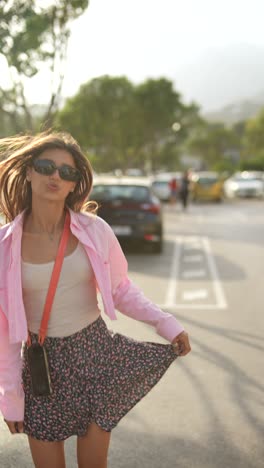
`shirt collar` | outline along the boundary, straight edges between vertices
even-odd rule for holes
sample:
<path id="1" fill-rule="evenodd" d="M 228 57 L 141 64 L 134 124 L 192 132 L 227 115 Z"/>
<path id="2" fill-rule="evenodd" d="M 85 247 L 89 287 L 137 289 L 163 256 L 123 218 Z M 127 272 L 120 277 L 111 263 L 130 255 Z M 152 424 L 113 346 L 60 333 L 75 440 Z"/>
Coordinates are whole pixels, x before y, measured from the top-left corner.
<path id="1" fill-rule="evenodd" d="M 22 230 L 23 223 L 24 217 L 26 210 L 23 210 L 20 214 L 15 217 L 14 220 L 7 224 L 3 226 L 3 228 L 5 231 L 3 237 L 1 237 L 0 242 L 4 241 L 6 239 L 15 232 L 17 232 L 21 229 Z"/>
<path id="2" fill-rule="evenodd" d="M 84 213 L 79 212 L 75 212 L 69 208 L 70 217 L 71 219 L 70 228 L 72 232 L 83 244 L 97 252 L 98 250 L 92 241 L 91 237 L 87 228 L 94 222 L 94 218 Z M 18 235 L 22 230 L 24 218 L 26 210 L 23 210 L 20 214 L 15 217 L 13 221 L 3 227 L 6 231 L 0 241 L 1 242 L 8 238 L 12 234 Z"/>
<path id="3" fill-rule="evenodd" d="M 95 220 L 93 217 L 81 212 L 74 212 L 73 210 L 69 209 L 71 220 L 71 225 L 70 225 L 72 233 L 85 245 L 93 250 L 95 251 L 93 252 L 98 252 L 98 247 L 95 246 L 89 234 L 90 231 L 89 228 Z"/>

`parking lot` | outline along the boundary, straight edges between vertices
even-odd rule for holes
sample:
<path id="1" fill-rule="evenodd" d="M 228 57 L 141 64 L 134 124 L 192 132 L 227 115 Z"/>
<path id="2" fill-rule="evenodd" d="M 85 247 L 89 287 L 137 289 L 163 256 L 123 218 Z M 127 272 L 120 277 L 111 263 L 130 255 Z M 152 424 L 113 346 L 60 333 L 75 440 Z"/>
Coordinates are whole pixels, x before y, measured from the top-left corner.
<path id="1" fill-rule="evenodd" d="M 261 468 L 263 464 L 263 401 L 264 380 L 261 372 L 263 357 L 263 245 L 264 223 L 262 202 L 252 201 L 217 205 L 206 203 L 191 205 L 184 214 L 177 204 L 173 209 L 168 205 L 164 206 L 165 236 L 164 252 L 158 255 L 145 251 L 126 251 L 131 279 L 136 282 L 150 299 L 176 315 L 189 333 L 192 346 L 192 353 L 172 365 L 162 380 L 143 401 L 134 408 L 113 432 L 108 468 L 168 468 L 172 467 L 217 468 Z M 19 459 L 19 468 L 30 468 L 31 464 L 26 438 L 22 436 L 10 436 L 3 422 L 0 422 L 0 435 L 1 468 L 13 468 Z M 146 325 L 120 315 L 117 322 L 106 321 L 110 328 L 138 339 L 154 341 L 163 341 Z M 66 446 L 69 468 L 75 468 L 75 437 L 66 441 Z"/>

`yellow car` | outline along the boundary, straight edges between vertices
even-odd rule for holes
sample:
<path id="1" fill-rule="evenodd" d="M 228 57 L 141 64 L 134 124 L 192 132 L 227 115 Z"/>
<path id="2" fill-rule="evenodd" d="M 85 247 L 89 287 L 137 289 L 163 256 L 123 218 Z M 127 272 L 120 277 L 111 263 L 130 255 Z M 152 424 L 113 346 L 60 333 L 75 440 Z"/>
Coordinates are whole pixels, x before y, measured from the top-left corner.
<path id="1" fill-rule="evenodd" d="M 220 178 L 218 173 L 214 172 L 200 171 L 202 172 L 197 172 L 192 175 L 191 180 L 190 188 L 191 193 L 191 197 L 193 201 L 199 200 L 210 201 L 215 201 L 219 202 L 222 201 L 223 195 L 223 183 L 224 181 Z"/>

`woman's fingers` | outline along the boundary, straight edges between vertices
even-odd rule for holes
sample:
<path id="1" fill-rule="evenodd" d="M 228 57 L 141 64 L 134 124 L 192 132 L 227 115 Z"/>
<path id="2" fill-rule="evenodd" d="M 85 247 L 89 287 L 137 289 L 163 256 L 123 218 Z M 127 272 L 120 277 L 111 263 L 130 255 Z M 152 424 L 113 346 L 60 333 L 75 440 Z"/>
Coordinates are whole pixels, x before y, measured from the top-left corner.
<path id="1" fill-rule="evenodd" d="M 23 421 L 8 421 L 4 419 L 4 420 L 7 425 L 9 429 L 10 433 L 14 434 L 19 433 L 23 433 Z"/>
<path id="2" fill-rule="evenodd" d="M 183 348 L 180 354 L 183 356 L 187 354 L 191 351 L 190 343 L 189 342 L 188 336 L 187 333 L 185 337 L 184 335 L 180 341 L 180 347 L 182 344 L 182 348 Z"/>
<path id="3" fill-rule="evenodd" d="M 23 421 L 19 421 L 18 423 L 17 421 L 17 426 L 15 426 L 16 430 L 16 432 L 21 433 L 25 432 L 24 431 Z"/>
<path id="4" fill-rule="evenodd" d="M 175 349 L 175 352 L 180 356 L 184 356 L 190 352 L 191 351 L 191 347 L 189 341 L 188 334 L 184 331 L 178 335 L 172 342 Z"/>
<path id="5" fill-rule="evenodd" d="M 13 434 L 17 433 L 16 432 L 15 423 L 14 421 L 9 421 L 5 420 L 6 423 L 8 427 L 10 432 Z"/>

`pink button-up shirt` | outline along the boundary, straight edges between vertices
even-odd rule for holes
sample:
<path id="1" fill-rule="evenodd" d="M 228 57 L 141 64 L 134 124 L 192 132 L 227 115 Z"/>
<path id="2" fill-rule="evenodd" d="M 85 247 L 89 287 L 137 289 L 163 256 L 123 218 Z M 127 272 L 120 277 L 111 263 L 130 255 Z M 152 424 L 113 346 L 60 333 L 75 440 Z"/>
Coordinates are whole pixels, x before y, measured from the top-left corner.
<path id="1" fill-rule="evenodd" d="M 85 213 L 75 213 L 70 209 L 72 234 L 82 243 L 91 263 L 102 299 L 105 313 L 113 320 L 117 318 L 115 309 L 132 318 L 149 324 L 155 327 L 158 334 L 167 340 L 171 341 L 184 330 L 173 315 L 164 312 L 157 306 L 147 299 L 139 288 L 133 284 L 127 275 L 128 268 L 126 259 L 120 246 L 110 226 L 99 217 Z M 23 301 L 21 281 L 21 243 L 24 213 L 21 213 L 10 223 L 0 228 L 0 411 L 7 420 L 19 421 L 24 419 L 24 395 L 21 383 L 21 350 L 22 342 L 27 339 L 27 323 Z"/>

